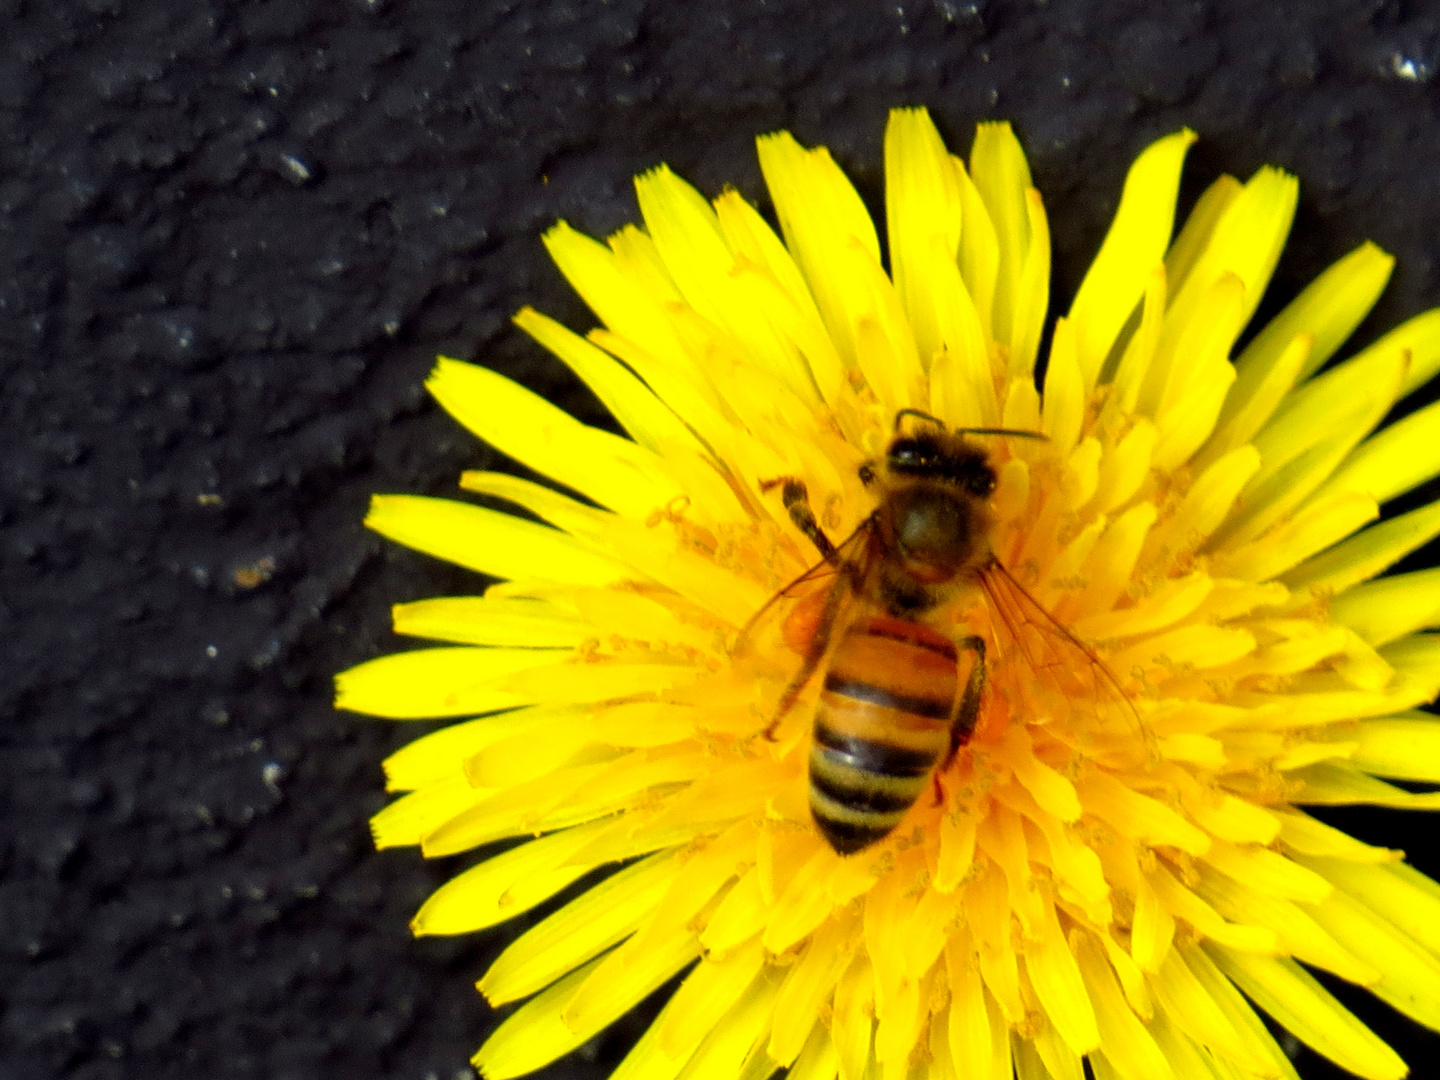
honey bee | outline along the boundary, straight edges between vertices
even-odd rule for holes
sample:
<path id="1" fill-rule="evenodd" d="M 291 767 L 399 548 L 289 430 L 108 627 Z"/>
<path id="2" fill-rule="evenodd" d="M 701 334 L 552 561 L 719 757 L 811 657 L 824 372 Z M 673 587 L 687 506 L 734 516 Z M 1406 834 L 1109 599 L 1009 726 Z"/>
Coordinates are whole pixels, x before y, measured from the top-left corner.
<path id="1" fill-rule="evenodd" d="M 988 640 L 978 634 L 955 634 L 956 611 L 983 602 L 991 613 L 992 644 L 1030 667 L 1026 684 L 1038 687 L 1049 712 L 1087 701 L 1095 716 L 1126 710 L 1139 724 L 1133 706 L 1103 663 L 1042 608 L 1000 563 L 991 549 L 996 520 L 989 502 L 998 478 L 989 453 L 972 439 L 993 436 L 1044 439 L 1039 433 L 995 428 L 950 429 L 929 414 L 906 408 L 896 415 L 894 434 L 882 460 L 861 465 L 860 480 L 879 497 L 875 510 L 837 547 L 818 524 L 803 480 L 786 476 L 762 483 L 763 490 L 781 489 L 783 503 L 796 527 L 817 547 L 822 559 L 757 613 L 740 638 L 742 649 L 768 614 L 785 611 L 784 637 L 800 659 L 765 733 L 770 738 L 815 674 L 823 672 L 808 763 L 809 801 L 814 822 L 830 845 L 843 856 L 867 848 L 890 834 L 974 732 L 986 692 Z M 972 656 L 967 675 L 961 676 L 961 654 Z"/>

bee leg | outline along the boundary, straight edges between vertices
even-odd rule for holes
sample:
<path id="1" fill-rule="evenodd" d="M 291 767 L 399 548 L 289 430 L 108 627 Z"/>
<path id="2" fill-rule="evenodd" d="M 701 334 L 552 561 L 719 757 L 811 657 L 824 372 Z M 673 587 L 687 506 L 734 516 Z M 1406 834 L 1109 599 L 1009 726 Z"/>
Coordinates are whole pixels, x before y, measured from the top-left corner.
<path id="1" fill-rule="evenodd" d="M 795 704 L 804 688 L 819 668 L 827 653 L 836 622 L 849 591 L 838 584 L 828 592 L 818 621 L 816 631 L 806 647 L 801 666 L 787 686 L 779 701 L 774 717 L 762 734 L 767 741 L 775 741 L 775 732 L 782 720 Z M 841 567 L 841 579 L 849 579 L 852 573 L 849 567 Z"/>
<path id="2" fill-rule="evenodd" d="M 833 562 L 837 549 L 821 528 L 809 502 L 807 485 L 797 477 L 779 477 L 761 483 L 761 490 L 767 492 L 777 487 L 782 487 L 782 503 L 796 527 L 811 541 L 825 560 Z"/>
<path id="3" fill-rule="evenodd" d="M 957 649 L 973 651 L 974 661 L 964 690 L 960 696 L 951 721 L 949 751 L 937 774 L 953 760 L 959 749 L 970 737 L 976 726 L 986 678 L 986 647 L 983 639 L 975 635 L 970 635 L 955 642 Z"/>

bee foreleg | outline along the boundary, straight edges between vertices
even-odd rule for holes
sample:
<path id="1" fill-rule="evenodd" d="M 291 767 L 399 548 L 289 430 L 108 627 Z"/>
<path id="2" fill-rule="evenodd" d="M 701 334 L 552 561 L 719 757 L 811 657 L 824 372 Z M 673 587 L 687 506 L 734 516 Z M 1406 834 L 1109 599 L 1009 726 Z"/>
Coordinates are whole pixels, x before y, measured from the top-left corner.
<path id="1" fill-rule="evenodd" d="M 951 721 L 949 751 L 941 766 L 942 770 L 952 761 L 959 749 L 969 738 L 977 724 L 980 706 L 986 680 L 986 647 L 983 639 L 975 635 L 970 635 L 955 642 L 957 649 L 973 651 L 974 659 L 966 685 L 957 702 Z"/>
<path id="2" fill-rule="evenodd" d="M 767 492 L 778 486 L 782 488 L 782 502 L 795 526 L 812 542 L 825 560 L 832 561 L 837 551 L 836 547 L 822 529 L 810 505 L 806 483 L 798 478 L 787 476 L 761 482 L 761 490 Z"/>

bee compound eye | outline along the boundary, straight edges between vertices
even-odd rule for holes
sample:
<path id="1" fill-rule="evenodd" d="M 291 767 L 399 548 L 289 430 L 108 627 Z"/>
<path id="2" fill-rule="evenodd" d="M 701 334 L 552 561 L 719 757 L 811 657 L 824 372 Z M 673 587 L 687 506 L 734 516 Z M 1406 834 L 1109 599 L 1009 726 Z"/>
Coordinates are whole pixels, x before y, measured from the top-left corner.
<path id="1" fill-rule="evenodd" d="M 983 466 L 973 471 L 971 475 L 967 478 L 966 487 L 972 494 L 978 497 L 987 497 L 993 493 L 996 485 L 996 476 L 993 470 L 987 466 Z"/>
<path id="2" fill-rule="evenodd" d="M 901 470 L 923 468 L 931 462 L 934 456 L 932 447 L 925 441 L 914 438 L 901 438 L 893 441 L 887 452 L 887 462 L 891 467 Z"/>

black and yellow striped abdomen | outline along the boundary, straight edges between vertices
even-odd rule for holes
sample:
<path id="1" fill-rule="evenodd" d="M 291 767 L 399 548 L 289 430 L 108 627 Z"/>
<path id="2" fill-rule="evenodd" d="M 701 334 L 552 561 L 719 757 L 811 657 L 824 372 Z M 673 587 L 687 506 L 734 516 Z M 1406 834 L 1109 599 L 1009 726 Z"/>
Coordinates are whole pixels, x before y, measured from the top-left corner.
<path id="1" fill-rule="evenodd" d="M 846 630 L 833 653 L 815 713 L 813 742 L 809 762 L 810 805 L 817 825 L 835 850 L 845 855 L 871 845 L 892 831 L 923 792 L 934 769 L 949 751 L 956 696 L 959 689 L 956 649 L 952 643 L 923 624 L 890 618 L 860 619 Z"/>

